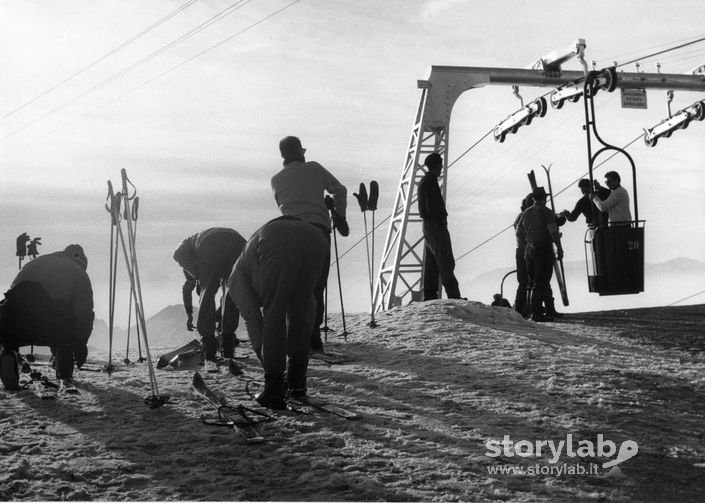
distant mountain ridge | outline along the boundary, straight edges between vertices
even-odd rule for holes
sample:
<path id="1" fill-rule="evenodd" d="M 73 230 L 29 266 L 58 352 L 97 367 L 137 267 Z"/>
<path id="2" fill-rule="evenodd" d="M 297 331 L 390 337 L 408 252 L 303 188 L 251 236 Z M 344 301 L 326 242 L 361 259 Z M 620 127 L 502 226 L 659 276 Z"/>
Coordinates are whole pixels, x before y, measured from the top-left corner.
<path id="1" fill-rule="evenodd" d="M 175 347 L 200 337 L 196 331 L 190 332 L 186 330 L 186 316 L 183 305 L 168 305 L 146 320 L 148 339 L 150 347 Z M 705 289 L 705 262 L 690 258 L 680 257 L 661 263 L 645 263 L 646 290 L 650 290 L 649 277 L 671 278 L 671 282 L 678 284 L 680 279 L 696 280 L 702 276 Z M 475 276 L 469 284 L 480 291 L 487 290 L 481 297 L 481 301 L 490 303 L 493 293 L 499 291 L 499 286 L 504 275 L 512 271 L 514 267 L 506 267 L 492 270 Z M 586 274 L 585 260 L 564 262 L 570 295 L 573 299 L 576 295 L 576 278 L 584 278 Z M 108 326 L 104 320 L 96 319 L 89 345 L 96 349 L 106 350 L 109 346 Z M 122 355 L 125 351 L 127 339 L 127 329 L 115 328 L 113 338 L 113 351 Z M 130 348 L 137 349 L 137 328 L 133 325 L 130 330 Z M 510 278 L 505 286 L 505 296 L 513 302 L 514 288 Z M 579 302 L 575 303 L 590 311 L 590 306 Z M 240 331 L 245 338 L 244 327 L 241 323 Z M 197 318 L 197 308 L 194 308 L 194 318 Z"/>
<path id="2" fill-rule="evenodd" d="M 644 269 L 645 275 L 654 274 L 705 274 L 705 262 L 694 259 L 683 257 L 679 257 L 662 263 L 646 263 Z M 498 277 L 500 279 L 506 274 L 515 269 L 514 267 L 504 267 L 495 269 L 481 274 L 474 277 L 471 282 L 497 281 Z M 580 261 L 574 261 L 564 262 L 564 267 L 567 275 L 575 274 L 581 272 L 585 275 L 586 271 L 585 260 Z"/>
<path id="3" fill-rule="evenodd" d="M 186 328 L 186 314 L 182 305 L 172 305 L 164 308 L 146 320 L 148 340 L 150 347 L 177 347 L 199 337 L 197 331 L 189 332 Z M 103 320 L 97 319 L 94 323 L 93 332 L 89 341 L 89 346 L 95 349 L 107 350 L 109 346 L 109 331 L 107 323 Z M 113 351 L 124 353 L 127 343 L 127 329 L 115 328 L 113 332 Z M 130 329 L 130 345 L 131 349 L 137 348 L 137 327 L 133 325 Z M 194 319 L 198 318 L 198 310 L 194 307 Z"/>

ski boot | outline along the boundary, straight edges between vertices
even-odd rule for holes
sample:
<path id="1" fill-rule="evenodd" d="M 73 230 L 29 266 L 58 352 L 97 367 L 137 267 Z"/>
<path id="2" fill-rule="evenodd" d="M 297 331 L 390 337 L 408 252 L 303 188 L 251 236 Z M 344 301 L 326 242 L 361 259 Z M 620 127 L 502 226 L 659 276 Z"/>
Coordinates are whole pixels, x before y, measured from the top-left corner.
<path id="1" fill-rule="evenodd" d="M 278 410 L 282 410 L 286 409 L 284 386 L 284 379 L 283 375 L 279 375 L 271 376 L 265 375 L 265 380 L 264 389 L 256 394 L 254 398 L 258 403 L 264 407 Z"/>
<path id="2" fill-rule="evenodd" d="M 19 366 L 17 352 L 3 348 L 0 348 L 0 380 L 2 380 L 3 385 L 6 390 L 19 390 Z"/>

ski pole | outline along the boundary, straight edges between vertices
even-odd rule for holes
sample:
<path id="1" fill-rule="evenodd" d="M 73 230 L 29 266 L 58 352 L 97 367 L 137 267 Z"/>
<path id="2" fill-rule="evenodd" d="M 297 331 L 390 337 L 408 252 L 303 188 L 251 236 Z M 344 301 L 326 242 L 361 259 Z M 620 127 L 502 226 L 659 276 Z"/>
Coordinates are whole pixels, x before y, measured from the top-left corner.
<path id="1" fill-rule="evenodd" d="M 377 208 L 379 193 L 378 183 L 374 180 L 370 182 L 370 188 L 367 209 L 372 212 L 371 248 L 370 269 L 370 274 L 371 312 L 370 310 L 371 320 L 368 324 L 372 329 L 378 326 L 374 317 L 374 265 L 375 243 L 375 212 Z"/>
<path id="2" fill-rule="evenodd" d="M 324 333 L 324 341 L 327 342 L 327 333 L 332 330 L 328 326 L 328 287 L 326 283 L 326 285 L 324 296 L 325 296 L 324 301 L 324 327 L 321 329 Z"/>
<path id="3" fill-rule="evenodd" d="M 153 408 L 163 405 L 166 401 L 165 397 L 160 397 L 157 382 L 149 349 L 145 318 L 144 316 L 143 301 L 135 243 L 135 236 L 131 219 L 127 218 L 127 227 L 128 239 L 130 247 L 130 276 L 132 288 L 135 298 L 135 311 L 136 319 L 141 327 L 143 336 L 153 394 L 151 399 L 144 400 Z M 130 216 L 130 200 L 127 183 L 129 182 L 134 189 L 134 185 L 130 182 L 124 167 L 121 171 L 123 194 L 123 198 L 125 202 L 125 211 Z M 133 194 L 133 198 L 137 197 Z"/>
<path id="4" fill-rule="evenodd" d="M 336 259 L 337 279 L 339 290 L 343 328 L 343 332 L 342 334 L 345 341 L 347 341 L 347 335 L 345 315 L 341 280 L 339 260 L 338 261 L 338 256 L 337 237 L 335 232 L 336 228 L 335 222 L 333 222 L 332 228 L 333 232 L 334 250 Z"/>
<path id="5" fill-rule="evenodd" d="M 128 271 L 128 276 L 130 280 L 130 288 L 137 294 L 136 315 L 140 322 L 145 336 L 145 343 L 147 350 L 152 396 L 145 399 L 145 403 L 152 408 L 157 408 L 164 404 L 168 401 L 168 397 L 163 397 L 159 396 L 158 387 L 146 340 L 146 332 L 142 306 L 141 288 L 137 271 L 136 253 L 132 245 L 129 254 L 125 242 L 125 238 L 122 232 L 121 226 L 117 225 L 117 229 L 118 235 Z M 121 170 L 123 190 L 123 197 L 126 206 L 129 206 L 129 199 L 127 187 L 128 178 L 125 169 Z M 132 231 L 132 226 L 129 218 L 127 222 L 128 237 L 131 241 Z M 112 186 L 109 181 L 109 189 L 112 194 Z"/>
<path id="6" fill-rule="evenodd" d="M 109 334 L 109 348 L 108 363 L 105 369 L 109 374 L 113 370 L 112 361 L 112 351 L 114 331 L 115 297 L 118 254 L 118 243 L 116 239 L 115 227 L 119 224 L 120 195 L 113 193 L 111 182 L 108 181 L 109 192 L 107 198 L 109 201 L 105 206 L 106 210 L 110 213 L 111 220 L 110 225 L 110 240 L 109 251 L 110 255 L 109 272 Z"/>

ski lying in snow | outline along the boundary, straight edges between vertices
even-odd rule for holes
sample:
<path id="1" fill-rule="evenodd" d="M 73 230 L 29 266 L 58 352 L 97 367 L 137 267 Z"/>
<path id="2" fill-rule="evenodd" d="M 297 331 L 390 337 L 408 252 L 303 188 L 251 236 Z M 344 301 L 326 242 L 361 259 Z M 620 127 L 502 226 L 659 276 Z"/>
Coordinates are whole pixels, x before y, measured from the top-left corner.
<path id="1" fill-rule="evenodd" d="M 309 406 L 338 416 L 349 420 L 360 419 L 362 416 L 358 413 L 342 407 L 323 399 L 307 395 L 306 396 L 294 398 L 289 398 L 288 401 L 294 405 Z"/>
<path id="2" fill-rule="evenodd" d="M 294 398 L 290 397 L 286 399 L 287 410 L 291 412 L 310 415 L 312 413 L 311 409 L 316 409 L 342 417 L 349 420 L 362 418 L 361 414 L 355 412 L 342 407 L 323 399 L 307 395 Z M 264 384 L 253 380 L 247 381 L 245 391 L 250 397 L 255 398 L 255 393 L 250 389 L 250 385 L 254 384 L 258 387 L 262 388 Z"/>
<path id="3" fill-rule="evenodd" d="M 193 339 L 192 341 L 177 349 L 163 355 L 158 358 L 157 364 L 157 368 L 160 369 L 165 367 L 173 361 L 177 362 L 180 355 L 193 352 L 201 349 L 201 344 L 199 340 Z"/>
<path id="4" fill-rule="evenodd" d="M 204 424 L 219 426 L 224 426 L 236 429 L 247 443 L 260 443 L 264 441 L 264 438 L 257 427 L 259 423 L 270 420 L 271 416 L 261 413 L 240 405 L 233 407 L 229 406 L 222 395 L 215 392 L 209 388 L 199 373 L 195 371 L 193 379 L 192 386 L 195 393 L 199 395 L 213 407 L 215 408 L 218 414 L 218 418 L 214 419 L 200 416 Z M 237 417 L 233 418 L 226 413 L 226 410 L 236 413 Z M 254 420 L 253 415 L 260 416 Z"/>
<path id="5" fill-rule="evenodd" d="M 30 373 L 25 373 L 20 376 L 20 385 L 22 388 L 31 390 L 37 397 L 43 400 L 57 398 L 59 389 L 59 385 L 50 381 L 46 376 L 44 376 L 37 372 L 32 372 Z"/>
<path id="6" fill-rule="evenodd" d="M 340 364 L 348 362 L 350 360 L 344 355 L 335 353 L 325 352 L 311 352 L 309 358 L 322 361 L 329 364 Z"/>

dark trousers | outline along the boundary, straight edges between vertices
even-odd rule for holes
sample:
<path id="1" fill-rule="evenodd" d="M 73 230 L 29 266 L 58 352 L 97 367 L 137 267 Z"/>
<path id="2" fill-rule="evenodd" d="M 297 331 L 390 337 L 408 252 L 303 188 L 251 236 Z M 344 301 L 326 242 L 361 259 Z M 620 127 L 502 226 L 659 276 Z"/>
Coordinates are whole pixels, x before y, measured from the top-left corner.
<path id="1" fill-rule="evenodd" d="M 423 220 L 423 233 L 425 241 L 425 254 L 423 274 L 423 283 L 424 301 L 440 298 L 439 276 L 448 298 L 455 299 L 460 298 L 458 282 L 454 274 L 455 262 L 449 233 L 446 226 L 440 226 L 428 220 Z"/>
<path id="2" fill-rule="evenodd" d="M 528 316 L 529 314 L 528 295 L 529 291 L 528 287 L 529 281 L 525 255 L 525 249 L 518 247 L 515 253 L 515 257 L 517 276 L 518 285 L 516 293 L 514 306 L 515 310 L 524 316 Z"/>
<path id="3" fill-rule="evenodd" d="M 56 359 L 56 377 L 62 379 L 71 379 L 74 367 L 74 319 L 71 308 L 65 301 L 52 299 L 40 284 L 31 282 L 21 282 L 5 294 L 5 299 L 0 306 L 0 342 L 7 351 L 19 350 L 20 347 L 30 345 L 50 347 Z"/>
<path id="4" fill-rule="evenodd" d="M 542 303 L 552 301 L 552 292 L 550 287 L 550 283 L 553 272 L 553 247 L 551 242 L 545 242 L 535 243 L 531 242 L 526 245 L 525 256 L 526 264 L 529 282 L 530 296 L 530 309 L 533 316 L 542 313 Z"/>
<path id="5" fill-rule="evenodd" d="M 262 312 L 262 358 L 265 376 L 273 377 L 283 375 L 286 369 L 287 354 L 291 366 L 305 369 L 308 364 L 310 344 L 310 338 L 316 317 L 315 289 L 320 283 L 319 279 L 324 268 L 329 262 L 330 249 L 325 240 L 315 234 L 308 239 L 296 233 L 296 229 L 285 222 L 270 224 L 264 231 L 259 249 L 260 269 L 260 293 L 263 305 Z"/>
<path id="6" fill-rule="evenodd" d="M 314 297 L 316 302 L 316 306 L 314 324 L 312 328 L 311 341 L 311 349 L 316 350 L 320 350 L 323 346 L 320 327 L 323 321 L 325 309 L 325 302 L 324 298 L 327 285 L 330 267 L 331 253 L 330 255 L 331 234 L 329 230 L 322 226 L 312 224 L 323 233 L 327 240 L 327 254 L 323 270 L 320 278 L 314 289 Z"/>
<path id="7" fill-rule="evenodd" d="M 218 291 L 230 275 L 234 264 L 238 257 L 238 247 L 229 234 L 215 234 L 205 239 L 199 248 L 199 282 L 201 290 L 197 324 L 197 329 L 202 339 L 204 356 L 207 360 L 214 360 L 217 352 L 217 344 L 215 336 L 216 326 L 216 313 L 215 298 Z M 222 318 L 223 322 L 221 327 L 223 347 L 223 355 L 228 358 L 234 356 L 234 344 L 235 332 L 239 323 L 239 312 L 230 296 L 227 294 L 223 302 Z"/>

